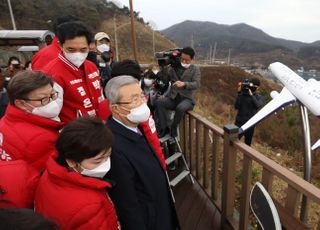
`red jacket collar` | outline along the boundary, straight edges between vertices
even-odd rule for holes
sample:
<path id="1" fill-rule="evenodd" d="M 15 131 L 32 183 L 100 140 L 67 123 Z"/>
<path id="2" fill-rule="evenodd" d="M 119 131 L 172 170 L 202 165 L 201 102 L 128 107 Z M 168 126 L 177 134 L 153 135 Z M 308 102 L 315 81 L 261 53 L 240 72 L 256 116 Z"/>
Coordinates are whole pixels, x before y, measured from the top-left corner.
<path id="1" fill-rule="evenodd" d="M 63 122 L 58 122 L 51 119 L 42 117 L 22 110 L 13 105 L 9 104 L 6 110 L 6 114 L 5 114 L 4 118 L 15 122 L 18 121 L 22 121 L 32 123 L 39 126 L 47 128 L 50 128 L 58 130 L 62 128 L 64 124 Z"/>
<path id="2" fill-rule="evenodd" d="M 68 66 L 74 71 L 78 71 L 79 69 L 79 68 L 69 61 L 63 54 L 64 53 L 60 53 L 58 56 L 58 58 Z"/>
<path id="3" fill-rule="evenodd" d="M 72 185 L 94 189 L 101 189 L 110 188 L 112 187 L 108 182 L 98 179 L 82 176 L 82 175 L 78 173 L 73 171 L 69 171 L 66 167 L 59 165 L 56 161 L 57 152 L 54 152 L 49 158 L 47 162 L 47 170 L 48 175 L 52 180 L 56 180 L 57 183 L 62 184 L 68 185 Z"/>

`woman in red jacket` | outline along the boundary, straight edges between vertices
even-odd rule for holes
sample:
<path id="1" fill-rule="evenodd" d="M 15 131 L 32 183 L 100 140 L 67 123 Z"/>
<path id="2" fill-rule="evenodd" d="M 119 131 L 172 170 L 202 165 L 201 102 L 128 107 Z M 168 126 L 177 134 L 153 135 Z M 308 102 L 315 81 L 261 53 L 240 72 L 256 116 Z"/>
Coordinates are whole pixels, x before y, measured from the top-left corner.
<path id="1" fill-rule="evenodd" d="M 49 156 L 49 152 L 55 149 L 54 145 L 59 132 L 63 125 L 58 116 L 62 107 L 62 95 L 59 95 L 55 89 L 53 80 L 49 77 L 40 72 L 28 71 L 22 71 L 17 74 L 11 79 L 7 89 L 10 101 L 10 104 L 7 109 L 5 115 L 0 122 L 0 161 L 23 160 L 29 165 L 33 166 L 36 170 L 41 171 L 45 169 L 46 162 Z"/>
<path id="2" fill-rule="evenodd" d="M 47 163 L 47 168 L 40 180 L 36 193 L 35 200 L 35 210 L 43 215 L 59 224 L 62 229 L 120 229 L 119 225 L 113 204 L 108 195 L 107 190 L 112 187 L 109 182 L 102 179 L 106 173 L 110 170 L 110 158 L 112 141 L 113 137 L 111 132 L 100 119 L 96 118 L 83 117 L 69 123 L 62 131 L 57 141 L 56 146 L 58 152 L 58 156 L 52 156 Z"/>
<path id="3" fill-rule="evenodd" d="M 28 208 L 32 209 L 33 205 L 35 190 L 38 183 L 40 177 L 40 173 L 28 165 L 25 161 L 21 160 L 16 160 L 14 161 L 0 161 L 0 208 Z"/>

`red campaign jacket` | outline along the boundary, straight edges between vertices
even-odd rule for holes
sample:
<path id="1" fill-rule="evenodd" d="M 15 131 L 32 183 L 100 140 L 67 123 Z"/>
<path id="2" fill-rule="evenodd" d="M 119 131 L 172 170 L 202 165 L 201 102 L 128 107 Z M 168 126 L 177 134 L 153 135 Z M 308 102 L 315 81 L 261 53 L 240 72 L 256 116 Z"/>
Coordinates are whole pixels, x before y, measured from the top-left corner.
<path id="1" fill-rule="evenodd" d="M 0 121 L 0 160 L 4 161 L 17 160 L 24 160 L 38 170 L 44 170 L 46 166 L 46 162 L 49 156 L 48 152 L 49 152 L 55 149 L 55 142 L 57 138 L 59 130 L 63 127 L 63 123 L 29 113 L 22 110 L 12 105 L 8 105 L 5 116 Z"/>
<path id="2" fill-rule="evenodd" d="M 111 188 L 111 186 L 108 182 L 98 179 L 83 176 L 75 171 L 70 172 L 67 168 L 60 165 L 55 161 L 54 156 L 53 156 L 48 159 L 47 169 L 41 177 L 35 196 L 35 211 L 54 221 L 59 224 L 61 228 L 66 230 L 71 229 L 83 230 L 94 229 L 105 229 L 109 230 L 120 229 L 114 206 L 106 190 L 107 189 Z"/>
<path id="3" fill-rule="evenodd" d="M 54 37 L 52 43 L 48 46 L 43 48 L 39 51 L 32 57 L 31 64 L 32 70 L 36 70 L 41 71 L 48 63 L 56 58 L 61 51 L 60 44 L 59 46 L 59 41 L 57 37 Z"/>
<path id="4" fill-rule="evenodd" d="M 17 160 L 15 161 L 0 161 L 0 208 L 33 208 L 34 195 L 40 176 L 39 172 L 34 169 L 28 165 L 25 161 L 21 160 Z"/>
<path id="5" fill-rule="evenodd" d="M 105 103 L 100 103 L 105 99 L 103 95 L 100 83 L 100 78 L 98 70 L 94 63 L 86 60 L 79 69 L 70 62 L 60 53 L 57 58 L 50 62 L 43 70 L 47 74 L 53 77 L 54 81 L 62 88 L 63 94 L 63 106 L 59 116 L 62 121 L 66 123 L 75 119 L 80 116 L 97 116 L 103 119 L 103 115 L 108 108 L 107 108 Z"/>

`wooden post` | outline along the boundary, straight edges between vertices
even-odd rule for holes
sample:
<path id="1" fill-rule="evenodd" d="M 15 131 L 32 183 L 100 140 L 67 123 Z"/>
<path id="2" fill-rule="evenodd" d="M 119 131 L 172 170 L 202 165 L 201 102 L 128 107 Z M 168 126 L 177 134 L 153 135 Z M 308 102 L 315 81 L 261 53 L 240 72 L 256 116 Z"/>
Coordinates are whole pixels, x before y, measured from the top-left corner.
<path id="1" fill-rule="evenodd" d="M 285 208 L 290 211 L 290 213 L 297 217 L 297 213 L 299 205 L 299 204 L 301 197 L 301 193 L 294 188 L 289 184 L 288 183 L 287 194 L 285 204 Z"/>
<path id="2" fill-rule="evenodd" d="M 206 127 L 204 127 L 203 130 L 203 144 L 204 148 L 203 153 L 203 173 L 202 171 L 203 177 L 203 185 L 205 189 L 208 189 L 209 185 L 209 171 L 210 173 L 209 166 L 209 157 L 208 153 L 209 145 L 209 129 Z"/>
<path id="3" fill-rule="evenodd" d="M 186 154 L 185 153 L 185 144 L 186 138 L 184 130 L 185 129 L 184 124 L 185 124 L 184 121 L 186 119 L 185 115 L 182 119 L 182 122 L 180 122 L 179 127 L 179 131 L 180 137 L 179 135 L 180 141 L 180 145 L 182 149 L 182 153 Z"/>
<path id="4" fill-rule="evenodd" d="M 184 120 L 184 149 L 185 157 L 189 166 L 190 166 L 190 159 L 189 157 L 190 153 L 188 148 L 188 144 L 190 141 L 190 135 L 188 135 L 188 123 L 189 125 L 188 120 L 190 119 L 190 115 L 186 114 L 185 113 Z"/>
<path id="5" fill-rule="evenodd" d="M 243 160 L 242 181 L 241 188 L 240 215 L 240 219 L 239 228 L 240 230 L 244 230 L 248 229 L 249 223 L 249 202 L 251 182 L 252 172 L 252 160 L 246 155 L 244 155 Z"/>
<path id="6" fill-rule="evenodd" d="M 272 173 L 268 170 L 269 169 L 263 168 L 262 177 L 262 184 L 268 192 L 270 195 L 272 192 L 272 187 L 273 177 Z"/>
<path id="7" fill-rule="evenodd" d="M 200 121 L 197 120 L 196 123 L 196 153 L 195 151 L 196 157 L 196 176 L 197 180 L 201 185 L 201 180 L 202 176 L 200 171 L 201 165 L 201 137 L 202 133 L 201 132 L 201 128 Z"/>
<path id="8" fill-rule="evenodd" d="M 226 227 L 228 219 L 232 220 L 233 216 L 235 194 L 234 184 L 235 182 L 235 177 L 236 155 L 236 150 L 232 143 L 232 142 L 238 138 L 238 127 L 232 124 L 224 126 L 224 141 L 223 160 L 223 164 L 222 187 L 222 206 L 221 223 L 221 227 L 224 228 Z"/>
<path id="9" fill-rule="evenodd" d="M 212 132 L 212 137 L 213 141 L 212 146 L 212 164 L 211 168 L 212 174 L 211 189 L 213 201 L 218 199 L 218 187 L 219 183 L 218 174 L 218 139 L 219 137 Z"/>
<path id="10" fill-rule="evenodd" d="M 190 157 L 189 155 L 190 159 L 190 168 L 191 172 L 195 175 L 195 163 L 193 147 L 194 146 L 193 141 L 194 143 L 194 118 L 190 116 L 189 119 L 189 145 Z"/>

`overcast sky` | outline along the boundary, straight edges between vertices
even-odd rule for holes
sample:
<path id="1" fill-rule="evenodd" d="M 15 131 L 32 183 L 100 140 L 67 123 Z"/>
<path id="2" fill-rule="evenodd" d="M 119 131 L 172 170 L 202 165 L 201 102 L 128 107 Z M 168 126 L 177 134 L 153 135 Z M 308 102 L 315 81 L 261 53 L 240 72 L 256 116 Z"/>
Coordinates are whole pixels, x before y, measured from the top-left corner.
<path id="1" fill-rule="evenodd" d="M 140 12 L 140 16 L 146 20 L 154 22 L 158 30 L 162 30 L 185 20 L 204 21 L 208 21 L 217 23 L 230 25 L 240 23 L 245 23 L 255 27 L 261 29 L 268 34 L 274 37 L 282 38 L 306 42 L 313 42 L 320 39 L 320 0 L 218 0 L 133 0 L 133 6 L 134 10 Z M 113 0 L 120 2 L 129 7 L 129 0 Z"/>

